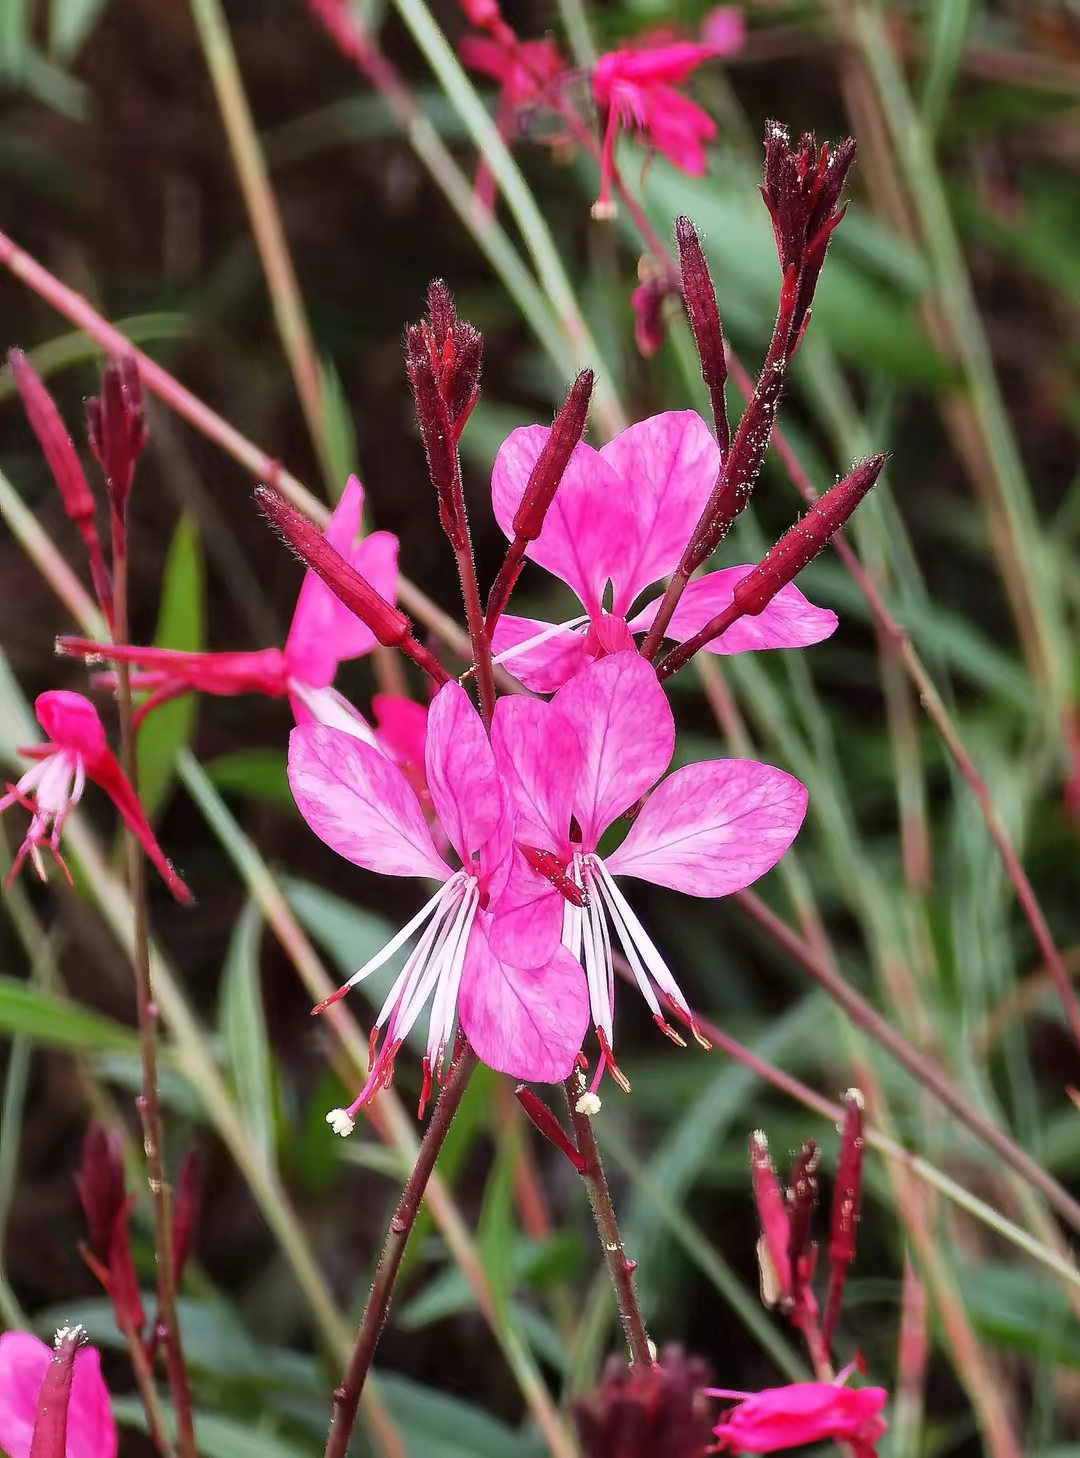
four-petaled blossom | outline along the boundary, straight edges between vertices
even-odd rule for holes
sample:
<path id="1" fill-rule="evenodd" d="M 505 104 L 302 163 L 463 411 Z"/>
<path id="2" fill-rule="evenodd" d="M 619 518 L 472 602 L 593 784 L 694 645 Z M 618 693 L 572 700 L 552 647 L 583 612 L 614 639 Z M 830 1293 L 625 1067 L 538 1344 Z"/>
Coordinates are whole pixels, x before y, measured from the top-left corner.
<path id="1" fill-rule="evenodd" d="M 549 896 L 562 907 L 564 944 L 583 963 L 601 1055 L 591 1088 L 594 1092 L 606 1066 L 623 1083 L 612 1059 L 614 982 L 612 943 L 618 941 L 659 1027 L 681 1042 L 664 1018 L 663 1006 L 675 1011 L 698 1036 L 693 1014 L 675 979 L 614 878 L 628 875 L 695 896 L 720 897 L 743 889 L 773 866 L 792 843 L 805 814 L 808 793 L 798 781 L 779 769 L 746 760 L 707 761 L 680 767 L 654 789 L 667 768 L 676 742 L 673 715 L 651 664 L 628 650 L 586 667 L 548 702 L 511 696 L 498 701 L 492 737 L 496 760 L 517 807 L 517 843 L 525 860 L 550 881 Z M 652 790 L 619 848 L 604 857 L 597 852 L 604 832 Z"/>
<path id="2" fill-rule="evenodd" d="M 674 571 L 680 560 L 690 531 L 709 501 L 720 464 L 720 450 L 704 421 L 694 411 L 666 412 L 631 426 L 597 451 L 583 442 L 575 448 L 540 534 L 525 554 L 568 584 L 586 609 L 584 615 L 559 625 L 504 615 L 497 624 L 492 643 L 497 656 L 528 688 L 541 693 L 557 690 L 592 660 L 635 645 L 632 635 L 652 625 L 659 597 L 631 617 L 634 602 L 649 587 Z M 705 647 L 726 655 L 752 649 L 804 647 L 822 640 L 836 630 L 836 614 L 811 605 L 794 585 L 786 585 L 757 617 L 745 617 Z M 531 471 L 550 432 L 543 426 L 516 429 L 501 446 L 492 470 L 493 512 L 505 533 L 513 539 L 513 520 Z M 731 603 L 736 584 L 754 569 L 740 564 L 689 581 L 666 632 L 679 643 L 691 637 Z M 610 612 L 603 606 L 609 583 L 613 594 Z"/>
<path id="3" fill-rule="evenodd" d="M 51 742 L 19 749 L 21 754 L 37 761 L 0 800 L 0 813 L 18 802 L 31 812 L 32 819 L 9 876 L 9 883 L 28 854 L 42 880 L 46 876 L 40 848 L 47 847 L 70 881 L 60 850 L 60 840 L 67 815 L 83 794 L 87 778 L 102 786 L 177 900 L 188 903 L 190 893 L 159 847 L 133 788 L 108 747 L 104 728 L 94 706 L 80 694 L 60 690 L 42 693 L 35 702 L 36 718 Z"/>
<path id="4" fill-rule="evenodd" d="M 709 1395 L 740 1399 L 737 1406 L 723 1414 L 715 1430 L 718 1451 L 737 1453 L 771 1453 L 829 1439 L 849 1445 L 856 1458 L 875 1458 L 875 1445 L 888 1426 L 880 1414 L 888 1397 L 885 1389 L 874 1387 L 851 1389 L 837 1383 L 807 1382 L 745 1394 L 724 1389 L 706 1389 Z"/>
<path id="5" fill-rule="evenodd" d="M 390 1079 L 400 1044 L 432 998 L 424 1071 L 424 1099 L 458 1022 L 482 1061 L 521 1080 L 556 1081 L 571 1073 L 588 1022 L 588 1006 L 581 968 L 559 944 L 561 912 L 549 894 L 551 887 L 514 852 L 515 813 L 503 787 L 482 721 L 461 686 L 451 681 L 434 697 L 428 715 L 425 765 L 428 788 L 440 826 L 461 864 L 456 870 L 437 851 L 417 797 L 405 774 L 379 751 L 330 726 L 301 724 L 290 737 L 289 776 L 295 801 L 312 830 L 334 850 L 356 864 L 385 875 L 426 877 L 441 883 L 438 891 L 409 923 L 330 1000 L 383 964 L 418 931 L 421 936 L 382 1006 L 372 1037 L 373 1066 L 364 1088 L 348 1110 L 334 1110 L 327 1118 L 337 1133 L 349 1133 L 357 1109 Z M 386 1032 L 376 1057 L 380 1031 Z"/>
<path id="6" fill-rule="evenodd" d="M 10 1331 L 0 1335 L 0 1449 L 11 1458 L 29 1458 L 42 1387 L 54 1355 L 49 1346 L 30 1333 Z M 85 1346 L 75 1353 L 67 1413 L 65 1458 L 116 1458 L 117 1432 L 108 1393 L 100 1371 L 100 1359 L 96 1348 Z"/>
<path id="7" fill-rule="evenodd" d="M 349 702 L 331 686 L 340 663 L 369 653 L 377 642 L 371 630 L 344 606 L 315 572 L 306 572 L 284 649 L 270 648 L 252 652 L 191 653 L 131 645 L 90 645 L 80 639 L 62 639 L 63 649 L 85 655 L 92 649 L 96 654 L 135 665 L 140 671 L 132 675 L 132 687 L 151 691 L 135 715 L 138 724 L 158 705 L 191 691 L 228 696 L 255 692 L 275 699 L 288 695 L 297 722 L 316 721 L 333 724 L 369 742 L 375 742 L 370 728 Z M 396 594 L 398 540 L 385 530 L 358 539 L 364 500 L 363 488 L 356 477 L 351 477 L 325 531 L 327 541 L 390 602 Z"/>
<path id="8" fill-rule="evenodd" d="M 640 45 L 601 55 L 592 72 L 592 90 L 597 106 L 607 118 L 601 156 L 601 189 L 593 210 L 594 218 L 614 217 L 611 189 L 615 169 L 614 148 L 619 129 L 635 129 L 643 145 L 655 147 L 677 168 L 690 176 L 702 176 L 706 170 L 705 144 L 716 135 L 716 126 L 706 111 L 676 90 L 699 65 L 741 45 L 741 35 L 720 32 L 721 44 L 702 44 L 665 37 L 645 38 Z"/>

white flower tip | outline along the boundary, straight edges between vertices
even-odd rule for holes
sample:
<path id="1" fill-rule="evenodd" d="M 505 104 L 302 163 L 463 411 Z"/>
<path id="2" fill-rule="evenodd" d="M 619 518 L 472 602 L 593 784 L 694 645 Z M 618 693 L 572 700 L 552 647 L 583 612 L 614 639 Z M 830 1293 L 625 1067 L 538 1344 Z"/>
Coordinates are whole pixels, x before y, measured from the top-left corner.
<path id="1" fill-rule="evenodd" d="M 616 203 L 611 199 L 597 199 L 593 204 L 590 210 L 593 221 L 611 221 L 615 219 L 618 211 Z"/>
<path id="2" fill-rule="evenodd" d="M 355 1122 L 344 1109 L 337 1108 L 330 1111 L 326 1116 L 326 1121 L 336 1135 L 344 1138 L 353 1133 Z"/>
<path id="3" fill-rule="evenodd" d="M 74 1324 L 69 1326 L 64 1326 L 57 1329 L 54 1335 L 53 1344 L 55 1350 L 59 1351 L 64 1345 L 69 1344 L 81 1345 L 86 1339 L 86 1334 L 82 1324 Z"/>
<path id="4" fill-rule="evenodd" d="M 578 1098 L 575 1107 L 576 1112 L 589 1117 L 595 1116 L 600 1110 L 602 1106 L 601 1100 L 595 1093 L 587 1091 Z"/>
<path id="5" fill-rule="evenodd" d="M 865 1105 L 864 1097 L 861 1091 L 856 1087 L 851 1087 L 843 1094 L 843 1102 L 848 1103 L 852 1103 L 860 1110 L 864 1109 Z"/>

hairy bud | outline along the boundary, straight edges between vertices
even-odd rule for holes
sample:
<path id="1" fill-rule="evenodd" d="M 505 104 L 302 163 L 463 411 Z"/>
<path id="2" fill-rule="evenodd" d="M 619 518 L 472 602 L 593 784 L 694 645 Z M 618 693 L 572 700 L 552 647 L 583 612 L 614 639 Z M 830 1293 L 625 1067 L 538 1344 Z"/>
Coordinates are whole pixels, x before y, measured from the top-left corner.
<path id="1" fill-rule="evenodd" d="M 102 372 L 101 394 L 85 401 L 89 443 L 104 475 L 114 513 L 123 514 L 132 483 L 136 459 L 146 445 L 147 433 L 137 361 L 132 355 L 124 355 L 108 364 Z"/>
<path id="2" fill-rule="evenodd" d="M 723 453 L 727 453 L 730 437 L 724 390 L 727 374 L 726 348 L 712 279 L 696 229 L 689 217 L 679 216 L 675 225 L 684 300 L 701 363 L 702 377 L 710 395 L 717 440 Z"/>

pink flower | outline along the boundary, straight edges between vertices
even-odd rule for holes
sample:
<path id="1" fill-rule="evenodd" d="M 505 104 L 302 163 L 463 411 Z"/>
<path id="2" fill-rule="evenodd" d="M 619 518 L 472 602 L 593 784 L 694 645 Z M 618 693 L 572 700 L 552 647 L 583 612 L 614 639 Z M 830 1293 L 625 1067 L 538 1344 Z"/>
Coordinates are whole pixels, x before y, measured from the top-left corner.
<path id="1" fill-rule="evenodd" d="M 424 877 L 440 882 L 439 889 L 408 924 L 328 1001 L 334 1001 L 382 964 L 423 927 L 420 938 L 385 1001 L 373 1030 L 373 1067 L 364 1088 L 348 1110 L 334 1110 L 327 1118 L 337 1133 L 350 1133 L 356 1110 L 392 1077 L 394 1055 L 432 997 L 425 1062 L 425 1099 L 433 1070 L 438 1072 L 459 1015 L 461 1028 L 481 1060 L 521 1080 L 554 1081 L 570 1075 L 587 1025 L 588 1004 L 580 967 L 559 944 L 560 909 L 547 884 L 514 853 L 515 814 L 504 790 L 483 724 L 461 686 L 452 682 L 441 687 L 429 709 L 425 758 L 426 779 L 440 826 L 462 863 L 456 871 L 437 851 L 419 801 L 405 774 L 379 751 L 332 727 L 307 724 L 292 730 L 288 774 L 296 803 L 313 831 L 344 858 L 379 874 Z M 386 1030 L 381 1049 L 374 1057 L 379 1030 Z"/>
<path id="2" fill-rule="evenodd" d="M 35 702 L 35 715 L 51 742 L 21 749 L 20 753 L 37 761 L 0 800 L 0 814 L 17 802 L 32 812 L 31 822 L 7 880 L 14 878 L 28 854 L 42 880 L 46 879 L 40 848 L 47 847 L 65 874 L 69 875 L 60 853 L 59 842 L 67 815 L 83 794 L 87 777 L 104 789 L 177 900 L 183 903 L 190 901 L 190 893 L 159 847 L 133 788 L 108 747 L 103 726 L 94 706 L 83 696 L 69 691 L 51 691 L 41 694 Z"/>
<path id="3" fill-rule="evenodd" d="M 880 1414 L 888 1396 L 883 1388 L 870 1387 L 854 1390 L 841 1385 L 811 1382 L 764 1390 L 753 1395 L 721 1389 L 706 1389 L 709 1395 L 740 1399 L 738 1406 L 723 1415 L 715 1430 L 720 1452 L 749 1453 L 770 1453 L 828 1439 L 849 1444 L 857 1458 L 874 1458 L 876 1442 L 888 1428 Z"/>
<path id="4" fill-rule="evenodd" d="M 306 572 L 284 649 L 270 648 L 255 652 L 193 653 L 132 645 L 102 645 L 75 638 L 60 639 L 63 650 L 85 656 L 91 653 L 133 664 L 141 671 L 132 676 L 133 687 L 151 691 L 135 715 L 138 724 L 156 707 L 182 694 L 194 691 L 225 696 L 252 693 L 277 698 L 288 695 L 296 720 L 330 723 L 373 743 L 373 733 L 360 714 L 332 686 L 339 663 L 369 653 L 377 642 L 370 628 L 357 618 L 313 571 Z M 364 497 L 363 489 L 356 477 L 351 477 L 325 531 L 326 540 L 385 597 L 393 601 L 396 591 L 398 541 L 390 532 L 376 532 L 358 540 Z"/>
<path id="5" fill-rule="evenodd" d="M 700 64 L 725 52 L 723 47 L 664 38 L 664 43 L 645 43 L 636 48 L 626 48 L 600 56 L 592 72 L 592 88 L 597 107 L 607 116 L 601 161 L 601 188 L 592 213 L 595 218 L 614 217 L 611 184 L 615 169 L 614 148 L 619 129 L 635 128 L 643 145 L 656 147 L 676 168 L 692 176 L 703 176 L 706 170 L 705 143 L 716 135 L 716 125 L 705 111 L 676 90 Z"/>
<path id="6" fill-rule="evenodd" d="M 580 616 L 558 625 L 512 616 L 500 617 L 492 641 L 497 656 L 528 687 L 540 693 L 557 690 L 592 660 L 634 645 L 632 635 L 651 626 L 660 597 L 631 616 L 635 601 L 648 587 L 675 571 L 692 530 L 711 495 L 720 465 L 720 450 L 703 420 L 692 411 L 662 413 L 631 426 L 597 452 L 582 441 L 575 449 L 539 536 L 529 545 L 526 555 L 570 585 L 586 611 Z M 706 647 L 722 655 L 755 649 L 804 647 L 822 640 L 836 630 L 836 615 L 811 605 L 796 587 L 788 584 L 757 617 L 744 617 Z M 550 432 L 546 427 L 533 426 L 516 429 L 500 447 L 492 477 L 493 509 L 501 528 L 513 539 L 513 519 L 533 466 Z M 680 643 L 694 634 L 731 603 L 736 584 L 754 569 L 743 564 L 690 580 L 666 633 Z M 603 605 L 609 582 L 613 593 L 610 612 Z"/>
<path id="7" fill-rule="evenodd" d="M 0 1336 L 0 1449 L 11 1458 L 29 1458 L 42 1387 L 54 1355 L 50 1347 L 30 1333 L 9 1331 Z M 75 1354 L 67 1413 L 65 1458 L 116 1458 L 117 1434 L 108 1393 L 100 1372 L 100 1359 L 96 1348 L 84 1347 Z"/>
<path id="8" fill-rule="evenodd" d="M 717 56 L 734 54 L 741 50 L 745 42 L 746 30 L 745 21 L 741 11 L 735 6 L 718 6 L 706 14 L 701 26 L 700 39 Z"/>
<path id="9" fill-rule="evenodd" d="M 635 652 L 626 650 L 587 667 L 561 689 L 550 703 L 523 697 L 505 697 L 497 703 L 492 739 L 497 764 L 517 805 L 516 841 L 526 860 L 551 882 L 550 897 L 562 905 L 564 946 L 580 960 L 585 970 L 592 1016 L 602 1052 L 593 1082 L 594 1091 L 606 1065 L 621 1079 L 612 1059 L 614 980 L 611 948 L 618 942 L 659 1027 L 680 1042 L 663 1017 L 662 1004 L 674 1009 L 697 1035 L 693 1015 L 672 974 L 614 878 L 628 875 L 695 896 L 719 897 L 744 889 L 778 861 L 795 837 L 805 813 L 808 793 L 798 781 L 778 769 L 750 761 L 726 760 L 697 763 L 677 769 L 653 790 L 669 763 L 675 743 L 674 719 L 653 668 Z M 603 858 L 597 848 L 606 830 L 647 794 L 644 804 L 618 849 Z"/>

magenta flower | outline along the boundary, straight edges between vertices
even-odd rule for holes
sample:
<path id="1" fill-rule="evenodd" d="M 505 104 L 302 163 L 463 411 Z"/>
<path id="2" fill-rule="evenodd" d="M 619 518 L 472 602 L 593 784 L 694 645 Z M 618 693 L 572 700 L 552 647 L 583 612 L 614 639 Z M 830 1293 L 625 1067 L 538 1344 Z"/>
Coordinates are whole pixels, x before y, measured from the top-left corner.
<path id="1" fill-rule="evenodd" d="M 8 878 L 9 884 L 28 855 L 42 881 L 46 877 L 40 849 L 46 847 L 71 881 L 59 849 L 65 819 L 83 794 L 87 778 L 102 786 L 178 901 L 185 903 L 191 900 L 190 892 L 162 852 L 132 787 L 109 748 L 97 710 L 86 698 L 76 693 L 58 690 L 42 693 L 35 702 L 35 714 L 51 743 L 21 748 L 20 754 L 37 761 L 0 800 L 0 814 L 18 802 L 33 816 Z"/>
<path id="2" fill-rule="evenodd" d="M 706 170 L 705 144 L 716 135 L 716 125 L 703 109 L 676 90 L 700 64 L 742 44 L 731 30 L 723 34 L 723 44 L 698 44 L 665 36 L 646 39 L 638 47 L 622 49 L 600 56 L 592 72 L 592 88 L 597 107 L 607 117 L 601 157 L 601 187 L 592 215 L 597 218 L 610 218 L 616 212 L 610 191 L 615 170 L 614 147 L 619 130 L 635 129 L 642 144 L 656 148 L 678 169 L 691 176 L 703 176 Z"/>
<path id="3" fill-rule="evenodd" d="M 748 1453 L 772 1453 L 828 1439 L 849 1444 L 856 1458 L 875 1458 L 875 1444 L 888 1428 L 880 1413 L 888 1397 L 885 1389 L 874 1387 L 849 1389 L 838 1382 L 833 1384 L 811 1382 L 770 1389 L 750 1394 L 721 1389 L 706 1389 L 707 1395 L 739 1399 L 739 1405 L 724 1413 L 715 1429 L 719 1452 Z"/>
<path id="4" fill-rule="evenodd" d="M 591 661 L 634 646 L 633 633 L 646 631 L 653 621 L 660 597 L 630 616 L 640 594 L 676 569 L 690 533 L 710 498 L 720 465 L 720 450 L 703 420 L 693 411 L 662 413 L 631 426 L 598 451 L 583 442 L 575 448 L 539 536 L 529 545 L 526 555 L 568 584 L 578 597 L 585 612 L 561 625 L 506 615 L 499 619 L 492 642 L 497 656 L 528 687 L 540 693 L 556 691 Z M 834 613 L 811 605 L 797 588 L 788 584 L 756 617 L 744 617 L 705 647 L 722 655 L 754 649 L 804 647 L 828 637 L 838 624 Z M 499 450 L 492 473 L 493 512 L 508 538 L 513 539 L 513 521 L 531 471 L 550 432 L 546 427 L 530 426 L 513 431 Z M 731 603 L 736 584 L 753 569 L 743 564 L 690 580 L 666 634 L 679 642 L 691 637 Z M 603 606 L 609 583 L 613 594 L 610 611 Z"/>
<path id="5" fill-rule="evenodd" d="M 9 1331 L 0 1336 L 0 1449 L 11 1458 L 29 1458 L 42 1387 L 54 1355 L 49 1346 L 28 1332 Z M 97 1350 L 86 1345 L 75 1353 L 67 1412 L 65 1458 L 115 1458 L 117 1451 L 117 1432 L 108 1393 L 100 1371 L 100 1359 Z"/>
<path id="6" fill-rule="evenodd" d="M 370 628 L 344 606 L 320 577 L 310 570 L 305 575 L 284 649 L 272 648 L 251 652 L 191 653 L 143 646 L 94 644 L 78 638 L 60 639 L 63 650 L 85 656 L 91 653 L 136 665 L 140 671 L 132 676 L 132 687 L 151 691 L 136 713 L 136 722 L 167 701 L 191 691 L 227 696 L 252 693 L 274 698 L 288 696 L 297 722 L 316 721 L 333 724 L 373 744 L 373 733 L 358 711 L 331 686 L 340 663 L 369 653 L 377 641 Z M 391 532 L 376 532 L 358 540 L 364 500 L 362 483 L 352 476 L 326 528 L 325 539 L 388 601 L 395 600 L 398 540 Z"/>
<path id="7" fill-rule="evenodd" d="M 586 667 L 547 703 L 523 697 L 504 697 L 497 705 L 493 728 L 494 757 L 517 806 L 516 842 L 529 863 L 550 882 L 549 896 L 562 906 L 564 944 L 583 964 L 601 1055 L 592 1086 L 594 1092 L 606 1066 L 625 1084 L 613 1061 L 614 941 L 621 947 L 658 1026 L 681 1043 L 661 1009 L 672 1008 L 699 1038 L 692 1011 L 666 964 L 614 878 L 628 875 L 695 896 L 720 897 L 745 888 L 779 860 L 795 837 L 806 811 L 807 791 L 796 779 L 776 768 L 746 760 L 711 760 L 678 768 L 659 785 L 675 746 L 675 720 L 652 667 L 635 652 L 625 651 Z M 619 848 L 602 857 L 597 846 L 607 830 L 644 796 L 648 796 Z"/>
<path id="8" fill-rule="evenodd" d="M 332 727 L 308 724 L 296 727 L 289 740 L 289 779 L 297 805 L 315 834 L 347 860 L 379 874 L 426 877 L 440 887 L 408 924 L 328 1001 L 332 1001 L 383 964 L 418 931 L 420 937 L 380 1010 L 373 1033 L 373 1067 L 364 1088 L 348 1110 L 333 1110 L 327 1120 L 340 1135 L 350 1132 L 357 1109 L 391 1078 L 395 1055 L 430 998 L 432 1002 L 424 1064 L 424 1102 L 433 1072 L 438 1073 L 457 1020 L 478 1056 L 495 1069 L 525 1080 L 556 1081 L 571 1073 L 588 1021 L 588 1001 L 580 967 L 559 944 L 561 911 L 549 885 L 514 853 L 516 815 L 503 787 L 483 724 L 461 686 L 452 682 L 441 687 L 428 713 L 425 765 L 427 784 L 440 826 L 461 863 L 457 870 L 437 852 L 419 800 L 404 772 L 377 750 Z"/>

